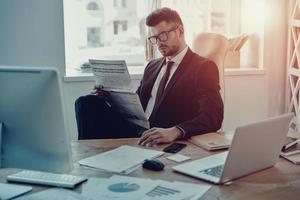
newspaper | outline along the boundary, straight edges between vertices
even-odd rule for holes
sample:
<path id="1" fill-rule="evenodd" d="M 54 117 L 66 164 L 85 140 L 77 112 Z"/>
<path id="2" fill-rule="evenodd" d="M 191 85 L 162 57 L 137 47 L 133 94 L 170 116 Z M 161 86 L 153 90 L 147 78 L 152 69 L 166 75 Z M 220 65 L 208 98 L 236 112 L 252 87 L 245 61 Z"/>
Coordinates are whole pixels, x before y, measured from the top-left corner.
<path id="1" fill-rule="evenodd" d="M 108 92 L 109 102 L 113 107 L 126 116 L 127 120 L 131 122 L 147 129 L 150 127 L 148 120 L 145 114 L 138 95 L 132 90 L 131 80 L 125 60 L 89 60 L 92 67 L 92 70 L 95 77 L 96 84 L 103 86 L 103 90 Z"/>

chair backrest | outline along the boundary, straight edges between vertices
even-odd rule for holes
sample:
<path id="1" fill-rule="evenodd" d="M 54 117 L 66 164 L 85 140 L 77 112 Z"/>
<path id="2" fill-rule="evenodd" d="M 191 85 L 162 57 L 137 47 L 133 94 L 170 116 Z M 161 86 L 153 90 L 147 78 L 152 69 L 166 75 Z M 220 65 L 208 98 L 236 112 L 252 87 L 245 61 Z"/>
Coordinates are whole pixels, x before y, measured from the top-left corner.
<path id="1" fill-rule="evenodd" d="M 225 93 L 224 72 L 224 64 L 225 56 L 227 52 L 229 43 L 227 38 L 225 36 L 215 33 L 199 33 L 195 38 L 193 42 L 193 46 L 192 47 L 193 51 L 201 56 L 209 59 L 215 62 L 215 63 L 218 67 L 219 73 L 219 82 L 221 89 L 221 95 L 224 103 L 225 101 Z"/>

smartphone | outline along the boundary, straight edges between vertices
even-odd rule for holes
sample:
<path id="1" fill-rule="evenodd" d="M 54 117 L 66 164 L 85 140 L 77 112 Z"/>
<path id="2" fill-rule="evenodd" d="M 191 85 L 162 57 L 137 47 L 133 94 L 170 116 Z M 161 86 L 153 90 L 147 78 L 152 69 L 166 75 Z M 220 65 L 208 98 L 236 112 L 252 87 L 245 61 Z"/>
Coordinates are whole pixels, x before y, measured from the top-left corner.
<path id="1" fill-rule="evenodd" d="M 180 151 L 182 149 L 188 145 L 181 143 L 172 143 L 172 144 L 164 148 L 163 151 L 169 153 L 176 153 Z"/>

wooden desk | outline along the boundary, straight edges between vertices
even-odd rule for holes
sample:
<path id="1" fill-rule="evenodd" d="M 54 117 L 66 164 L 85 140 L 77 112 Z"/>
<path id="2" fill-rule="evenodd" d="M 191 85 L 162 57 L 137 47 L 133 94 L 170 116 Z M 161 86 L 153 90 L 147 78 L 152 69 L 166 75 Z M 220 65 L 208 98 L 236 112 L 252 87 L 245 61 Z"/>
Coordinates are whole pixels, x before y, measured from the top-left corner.
<path id="1" fill-rule="evenodd" d="M 294 165 L 285 160 L 280 158 L 275 166 L 266 170 L 261 171 L 236 180 L 229 185 L 216 186 L 211 184 L 212 188 L 200 199 L 241 199 L 245 200 L 270 199 L 300 199 L 300 166 Z M 109 139 L 105 140 L 89 140 L 75 141 L 72 143 L 73 153 L 75 164 L 72 174 L 82 174 L 87 176 L 100 177 L 109 177 L 113 174 L 99 170 L 87 168 L 78 165 L 76 161 L 117 147 L 121 145 L 128 145 L 137 146 L 137 139 Z M 154 172 L 140 168 L 130 174 L 130 176 L 141 177 L 146 177 L 154 179 L 160 179 L 172 181 L 176 180 L 197 183 L 206 183 L 206 182 L 174 172 L 172 171 L 171 167 L 178 164 L 177 163 L 164 158 L 171 154 L 165 154 L 158 159 L 165 163 L 165 170 L 160 172 Z M 189 145 L 179 153 L 189 156 L 193 159 L 197 159 L 214 153 L 218 153 L 221 151 L 213 152 L 208 152 L 190 143 L 186 142 Z M 16 169 L 0 169 L 0 182 L 5 182 L 6 175 L 16 172 Z M 44 189 L 47 187 L 34 186 L 34 192 Z M 160 150 L 167 145 L 162 145 L 153 149 Z M 78 186 L 75 190 L 80 191 L 82 187 Z"/>

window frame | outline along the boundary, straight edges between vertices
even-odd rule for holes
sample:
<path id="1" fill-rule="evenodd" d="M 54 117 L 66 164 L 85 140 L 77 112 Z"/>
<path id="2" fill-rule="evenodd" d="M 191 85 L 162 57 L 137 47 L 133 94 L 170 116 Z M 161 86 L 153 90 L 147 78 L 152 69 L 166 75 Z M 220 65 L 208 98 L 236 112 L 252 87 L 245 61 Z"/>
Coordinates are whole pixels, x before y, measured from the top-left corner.
<path id="1" fill-rule="evenodd" d="M 229 25 L 230 31 L 228 32 L 235 33 L 241 32 L 241 17 L 237 16 L 241 16 L 242 8 L 241 10 L 242 3 L 240 3 L 244 0 L 228 0 L 230 5 L 230 13 L 231 13 L 229 22 L 231 23 Z M 244 68 L 240 66 L 237 67 L 239 68 L 229 68 L 225 69 L 225 75 L 233 75 L 254 74 L 264 74 L 265 72 L 263 68 L 263 66 L 256 66 L 252 69 L 253 68 Z M 144 63 L 142 67 L 141 65 L 143 64 L 128 64 L 128 67 L 138 69 L 136 70 L 140 72 L 141 70 L 136 68 L 144 68 L 145 64 Z M 74 69 L 74 66 L 69 66 L 65 65 L 66 75 L 70 74 L 74 74 L 71 69 Z M 161 7 L 161 4 L 163 0 L 152 0 L 155 1 L 155 6 Z M 123 0 L 118 0 L 114 0 L 113 4 L 115 7 L 115 1 L 118 5 L 118 2 L 121 2 L 121 5 L 123 5 Z M 119 31 L 123 31 L 123 25 L 119 23 L 118 27 Z M 235 23 L 233 19 L 239 19 L 239 23 Z M 158 56 L 158 52 L 156 50 L 155 54 L 156 58 Z M 133 69 L 131 73 L 132 74 L 136 74 Z M 126 2 L 125 4 L 127 5 L 127 1 L 125 0 Z M 233 73 L 233 72 L 237 72 L 238 73 Z M 101 40 L 100 38 L 100 42 L 101 44 Z M 86 72 L 82 72 L 80 73 L 84 73 Z M 100 31 L 101 33 L 101 28 Z"/>

